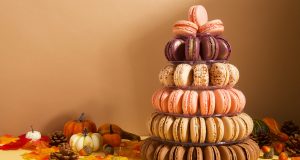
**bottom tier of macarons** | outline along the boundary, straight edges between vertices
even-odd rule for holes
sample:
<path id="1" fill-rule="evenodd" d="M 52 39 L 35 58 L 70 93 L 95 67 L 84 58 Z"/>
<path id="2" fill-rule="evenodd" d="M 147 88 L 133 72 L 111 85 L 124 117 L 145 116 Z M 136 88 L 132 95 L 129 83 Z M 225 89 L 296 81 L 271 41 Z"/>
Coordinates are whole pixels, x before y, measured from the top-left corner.
<path id="1" fill-rule="evenodd" d="M 199 147 L 189 146 L 175 145 L 171 145 L 163 142 L 157 141 L 151 139 L 147 139 L 142 147 L 142 159 L 147 160 L 168 160 L 166 159 L 173 160 L 254 160 L 258 159 L 260 150 L 258 145 L 250 139 L 245 140 L 241 142 L 235 144 L 225 145 L 210 145 Z"/>

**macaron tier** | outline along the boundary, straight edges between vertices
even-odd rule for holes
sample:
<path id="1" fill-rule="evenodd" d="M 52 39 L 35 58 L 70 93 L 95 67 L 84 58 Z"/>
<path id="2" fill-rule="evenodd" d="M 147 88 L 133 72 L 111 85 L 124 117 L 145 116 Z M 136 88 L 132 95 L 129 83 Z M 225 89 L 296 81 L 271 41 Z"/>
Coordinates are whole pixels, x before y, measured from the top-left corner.
<path id="1" fill-rule="evenodd" d="M 152 105 L 156 111 L 177 116 L 181 116 L 181 115 L 186 117 L 191 116 L 200 116 L 202 117 L 217 116 L 234 115 L 243 111 L 246 103 L 246 99 L 243 93 L 239 90 L 232 88 L 225 89 L 203 90 L 192 90 L 174 89 L 165 87 L 155 91 L 152 97 Z"/>
<path id="2" fill-rule="evenodd" d="M 147 139 L 141 149 L 142 153 L 142 159 L 149 160 L 167 160 L 165 159 L 174 160 L 193 160 L 197 159 L 202 160 L 254 160 L 258 159 L 260 150 L 258 145 L 254 141 L 250 139 L 245 140 L 241 142 L 228 145 L 215 145 L 199 146 L 195 147 L 195 146 L 171 145 L 161 141 L 156 141 L 151 139 Z"/>
<path id="3" fill-rule="evenodd" d="M 171 142 L 179 142 L 183 144 L 187 143 L 191 145 L 202 145 L 206 143 L 214 144 L 238 141 L 245 139 L 250 135 L 253 129 L 253 122 L 250 116 L 245 113 L 242 113 L 235 116 L 230 116 L 216 117 L 218 116 L 204 118 L 202 117 L 194 117 L 190 118 L 170 116 L 162 114 L 157 113 L 153 113 L 151 117 L 148 122 L 148 128 L 150 135 L 159 139 Z"/>
<path id="4" fill-rule="evenodd" d="M 231 52 L 231 47 L 228 41 L 224 38 L 220 36 L 215 36 L 208 34 L 200 34 L 194 37 L 192 36 L 189 37 L 177 36 L 168 42 L 165 47 L 165 55 L 166 59 L 172 63 L 183 61 L 196 62 L 200 61 L 217 60 L 228 60 L 230 56 Z"/>
<path id="5" fill-rule="evenodd" d="M 246 104 L 246 99 L 244 94 L 239 90 L 234 88 L 238 82 L 240 76 L 239 71 L 236 66 L 228 62 L 232 50 L 230 44 L 222 35 L 224 31 L 224 26 L 222 21 L 218 19 L 209 21 L 205 8 L 201 5 L 191 6 L 188 12 L 188 20 L 178 20 L 173 26 L 174 38 L 167 42 L 164 53 L 166 58 L 170 64 L 164 67 L 159 73 L 159 81 L 163 87 L 155 91 L 152 96 L 152 105 L 155 110 L 148 120 L 147 125 L 150 137 L 145 142 L 142 147 L 142 159 L 151 160 L 191 160 L 195 159 L 214 160 L 244 160 L 256 160 L 259 156 L 259 148 L 257 144 L 248 138 L 253 129 L 253 120 L 249 115 L 243 112 Z"/>
<path id="6" fill-rule="evenodd" d="M 191 65 L 186 63 L 175 65 L 168 65 L 163 68 L 159 73 L 159 80 L 162 85 L 170 87 L 174 86 L 184 88 L 188 88 L 205 89 L 214 88 L 233 87 L 238 82 L 239 78 L 239 72 L 236 66 L 229 63 L 220 63 L 218 62 L 214 63 L 212 62 L 208 64 L 204 63 Z"/>

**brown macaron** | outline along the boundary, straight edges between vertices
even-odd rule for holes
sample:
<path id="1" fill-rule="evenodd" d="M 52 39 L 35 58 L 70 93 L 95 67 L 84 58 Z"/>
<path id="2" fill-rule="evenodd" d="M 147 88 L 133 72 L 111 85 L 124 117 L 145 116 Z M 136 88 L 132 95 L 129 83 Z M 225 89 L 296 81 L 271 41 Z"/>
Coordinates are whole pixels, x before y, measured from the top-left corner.
<path id="1" fill-rule="evenodd" d="M 182 160 L 187 159 L 186 156 L 187 156 L 185 147 L 181 146 L 173 146 L 170 151 L 169 156 L 169 160 Z"/>
<path id="2" fill-rule="evenodd" d="M 187 156 L 187 160 L 203 160 L 203 156 L 202 149 L 199 147 L 190 147 L 188 150 Z"/>
<path id="3" fill-rule="evenodd" d="M 246 156 L 242 148 L 237 145 L 233 145 L 231 146 L 235 152 L 237 156 L 237 159 L 240 160 L 247 160 L 246 157 Z"/>
<path id="4" fill-rule="evenodd" d="M 213 150 L 212 146 L 207 146 L 204 148 L 203 155 L 203 159 L 206 160 L 215 160 L 214 148 Z"/>
<path id="5" fill-rule="evenodd" d="M 220 153 L 222 160 L 232 160 L 233 158 L 232 154 L 230 150 L 227 146 L 218 146 L 218 149 Z"/>

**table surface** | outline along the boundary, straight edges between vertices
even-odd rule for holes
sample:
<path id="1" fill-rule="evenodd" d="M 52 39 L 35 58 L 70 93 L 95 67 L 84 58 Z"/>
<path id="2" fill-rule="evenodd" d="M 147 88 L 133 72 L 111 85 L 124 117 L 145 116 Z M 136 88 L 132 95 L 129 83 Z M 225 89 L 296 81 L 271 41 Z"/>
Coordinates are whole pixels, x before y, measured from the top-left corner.
<path id="1" fill-rule="evenodd" d="M 25 153 L 31 152 L 27 150 L 20 150 L 4 151 L 0 150 L 0 160 L 23 160 L 21 155 Z M 276 156 L 274 156 L 273 160 L 278 159 L 278 157 Z M 261 159 L 264 160 L 269 160 L 267 159 Z"/>

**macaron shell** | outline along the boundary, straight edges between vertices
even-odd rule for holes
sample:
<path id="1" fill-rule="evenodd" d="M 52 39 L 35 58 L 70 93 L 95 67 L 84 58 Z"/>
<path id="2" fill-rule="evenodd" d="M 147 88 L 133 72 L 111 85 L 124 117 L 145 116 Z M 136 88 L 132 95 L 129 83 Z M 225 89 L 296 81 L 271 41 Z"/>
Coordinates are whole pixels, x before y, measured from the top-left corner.
<path id="1" fill-rule="evenodd" d="M 177 146 L 177 147 L 174 152 L 175 155 L 175 156 L 174 160 L 182 160 L 187 158 L 184 156 L 186 156 L 185 151 L 186 153 L 186 149 L 185 148 L 181 146 Z"/>
<path id="2" fill-rule="evenodd" d="M 236 119 L 235 118 L 231 118 L 232 122 L 233 120 L 234 128 L 234 135 L 232 139 L 232 141 L 236 141 L 238 139 L 240 130 L 239 125 Z"/>
<path id="3" fill-rule="evenodd" d="M 184 20 L 179 20 L 181 21 L 178 21 L 174 24 L 173 29 L 173 33 L 176 35 L 184 36 L 187 37 L 192 36 L 196 36 L 197 30 L 198 30 L 198 26 L 192 22 Z"/>
<path id="4" fill-rule="evenodd" d="M 190 132 L 191 142 L 195 143 L 199 142 L 199 137 L 200 137 L 199 133 L 200 129 L 199 126 L 200 128 L 200 123 L 198 117 L 194 117 L 190 119 Z"/>
<path id="5" fill-rule="evenodd" d="M 173 132 L 172 128 L 173 126 L 174 118 L 170 116 L 166 116 L 166 119 L 164 123 L 164 131 L 163 133 L 166 140 L 173 140 Z"/>
<path id="6" fill-rule="evenodd" d="M 251 160 L 255 160 L 256 154 L 255 156 L 256 153 L 254 149 L 249 145 L 245 144 L 237 144 L 244 149 L 245 154 L 247 158 L 247 159 Z"/>
<path id="7" fill-rule="evenodd" d="M 206 36 L 202 36 L 200 40 L 200 55 L 202 60 L 215 60 L 217 58 L 219 50 L 218 42 L 217 41 L 213 36 L 209 35 L 204 35 Z"/>
<path id="8" fill-rule="evenodd" d="M 227 108 L 226 109 L 226 104 L 227 96 L 224 91 L 225 90 L 219 89 L 215 89 L 217 90 L 214 90 L 215 99 L 216 103 L 215 108 L 215 113 L 218 114 L 224 114 Z"/>
<path id="9" fill-rule="evenodd" d="M 228 41 L 221 37 L 216 37 L 217 41 L 218 41 L 219 49 L 219 53 L 217 59 L 218 60 L 228 60 L 230 56 L 231 52 L 231 46 Z"/>
<path id="10" fill-rule="evenodd" d="M 179 131 L 179 138 L 180 142 L 188 142 L 189 140 L 189 127 L 190 129 L 189 124 L 189 118 L 181 118 L 180 124 L 179 125 L 179 129 L 178 127 Z"/>
<path id="11" fill-rule="evenodd" d="M 225 114 L 229 113 L 231 105 L 231 98 L 229 92 L 227 90 L 223 89 L 223 90 L 225 97 L 225 109 L 224 107 L 225 111 L 224 114 Z"/>
<path id="12" fill-rule="evenodd" d="M 165 48 L 165 54 L 168 60 L 171 61 L 181 61 L 185 60 L 185 42 L 184 40 L 179 38 L 176 38 L 168 42 Z"/>
<path id="13" fill-rule="evenodd" d="M 199 118 L 199 124 L 200 122 L 199 129 L 199 143 L 204 143 L 206 139 L 206 135 L 207 131 L 206 122 L 204 118 L 200 117 Z"/>
<path id="14" fill-rule="evenodd" d="M 221 160 L 221 156 L 219 151 L 217 147 L 216 146 L 212 146 L 214 152 L 215 158 L 215 160 Z"/>
<path id="15" fill-rule="evenodd" d="M 189 115 L 193 115 L 197 113 L 198 109 L 198 93 L 196 91 L 190 90 L 192 91 L 186 90 L 183 96 L 182 105 L 183 114 Z"/>
<path id="16" fill-rule="evenodd" d="M 199 28 L 199 32 L 201 33 L 205 33 L 215 36 L 221 35 L 224 31 L 224 26 L 222 21 L 218 19 L 214 20 L 209 21 L 205 24 Z"/>
<path id="17" fill-rule="evenodd" d="M 188 12 L 188 19 L 193 22 L 199 26 L 201 26 L 205 24 L 206 22 L 207 24 L 208 19 L 208 15 L 206 9 L 201 5 L 197 5 L 190 7 L 190 8 Z"/>
<path id="18" fill-rule="evenodd" d="M 169 158 L 169 154 L 170 148 L 168 145 L 164 145 L 160 150 L 158 154 L 158 160 L 167 160 Z"/>
<path id="19" fill-rule="evenodd" d="M 231 152 L 228 148 L 227 146 L 218 146 L 218 149 L 221 156 L 222 160 L 232 160 L 233 158 Z"/>
<path id="20" fill-rule="evenodd" d="M 186 39 L 185 46 L 185 59 L 188 61 L 196 61 L 200 59 L 199 51 L 200 49 L 200 40 L 196 37 L 189 37 Z"/>
<path id="21" fill-rule="evenodd" d="M 194 66 L 193 69 L 194 72 L 193 77 L 194 80 L 193 83 L 194 86 L 204 87 L 208 86 L 209 82 L 209 75 L 208 66 L 205 64 L 198 64 Z"/>
<path id="22" fill-rule="evenodd" d="M 174 74 L 176 67 L 173 65 L 168 65 L 164 67 L 159 73 L 159 80 L 162 85 L 167 86 L 172 86 L 176 85 L 174 83 Z"/>
<path id="23" fill-rule="evenodd" d="M 158 116 L 158 114 L 156 113 L 152 113 L 147 122 L 147 126 L 149 134 L 152 135 L 154 134 L 152 128 L 153 130 L 152 125 L 153 121 L 156 116 Z"/>
<path id="24" fill-rule="evenodd" d="M 217 128 L 216 127 L 217 131 L 217 137 L 216 142 L 221 142 L 223 140 L 224 132 L 224 127 L 223 123 L 221 119 L 217 117 L 212 118 L 214 119 L 215 123 Z"/>
<path id="25" fill-rule="evenodd" d="M 143 160 L 146 159 L 146 153 L 147 149 L 151 143 L 151 141 L 149 140 L 145 140 L 141 147 L 141 157 Z"/>
<path id="26" fill-rule="evenodd" d="M 242 148 L 236 145 L 233 145 L 231 146 L 235 152 L 237 156 L 237 159 L 240 160 L 247 160 L 244 152 Z"/>
<path id="27" fill-rule="evenodd" d="M 227 147 L 230 151 L 232 156 L 232 160 L 238 160 L 237 157 L 237 156 L 234 150 L 231 146 L 227 146 Z"/>
<path id="28" fill-rule="evenodd" d="M 164 88 L 162 88 L 158 90 L 153 93 L 152 98 L 152 106 L 155 108 L 153 109 L 160 110 L 160 100 L 161 96 L 164 91 Z"/>
<path id="29" fill-rule="evenodd" d="M 239 78 L 239 71 L 235 66 L 231 64 L 227 64 L 227 66 L 229 73 L 229 77 L 228 86 L 231 86 L 232 87 L 238 82 Z"/>
<path id="30" fill-rule="evenodd" d="M 231 118 L 235 119 L 239 126 L 239 135 L 237 139 L 238 140 L 240 140 L 244 138 L 245 136 L 246 138 L 247 130 L 246 132 L 247 128 L 246 130 L 246 125 L 245 121 L 240 118 L 241 117 L 235 116 Z"/>
<path id="31" fill-rule="evenodd" d="M 174 141 L 179 142 L 180 141 L 179 134 L 179 129 L 178 129 L 180 124 L 181 118 L 176 118 L 173 124 L 173 128 L 172 129 Z"/>
<path id="32" fill-rule="evenodd" d="M 176 68 L 175 72 L 174 73 L 174 81 L 176 86 L 185 87 L 190 86 L 192 83 L 193 75 L 192 66 L 188 64 L 179 64 Z"/>
<path id="33" fill-rule="evenodd" d="M 176 90 L 172 91 L 169 97 L 168 104 L 168 109 L 169 113 L 182 113 L 182 96 L 184 92 L 183 90 Z"/>
<path id="34" fill-rule="evenodd" d="M 204 149 L 203 153 L 204 152 L 203 156 L 204 154 L 203 159 L 206 160 L 215 160 L 215 157 L 213 149 L 211 146 L 206 146 Z"/>
<path id="35" fill-rule="evenodd" d="M 200 91 L 199 94 L 200 113 L 202 115 L 212 115 L 215 111 L 215 96 L 213 92 L 214 91 L 207 90 L 205 91 Z"/>
<path id="36" fill-rule="evenodd" d="M 153 155 L 153 160 L 158 160 L 158 156 L 161 149 L 164 145 L 163 144 L 159 145 L 156 149 L 155 147 L 155 151 Z"/>
<path id="37" fill-rule="evenodd" d="M 247 125 L 247 136 L 248 136 L 252 133 L 254 125 L 253 122 L 252 118 L 247 114 L 246 113 L 242 113 L 239 115 L 244 121 L 245 119 L 245 121 Z"/>
<path id="38" fill-rule="evenodd" d="M 157 115 L 154 119 L 152 124 L 153 126 L 152 125 L 152 130 L 154 134 L 154 136 L 158 136 L 159 138 L 159 128 L 160 128 L 159 124 L 161 119 L 165 117 L 162 115 Z"/>
<path id="39" fill-rule="evenodd" d="M 210 72 L 210 83 L 214 86 L 221 87 L 226 85 L 226 82 L 228 78 L 227 75 L 227 69 L 226 64 L 222 63 L 214 63 L 211 65 Z"/>
<path id="40" fill-rule="evenodd" d="M 167 139 L 165 137 L 164 130 L 164 126 L 167 116 L 165 116 L 161 118 L 158 125 L 158 133 L 160 138 L 163 139 Z"/>
<path id="41" fill-rule="evenodd" d="M 207 118 L 206 121 L 206 128 L 207 132 L 206 130 L 207 133 L 206 138 L 206 142 L 211 143 L 212 143 L 216 142 L 217 138 L 217 130 L 216 126 L 217 127 L 213 118 L 209 117 L 211 118 Z"/>
<path id="42" fill-rule="evenodd" d="M 152 142 L 152 144 L 151 142 L 147 148 L 146 155 L 146 159 L 149 160 L 153 160 L 154 154 L 156 150 L 156 148 L 160 145 L 158 143 L 154 142 Z"/>
<path id="43" fill-rule="evenodd" d="M 224 126 L 224 134 L 223 141 L 227 141 L 226 142 L 233 140 L 235 133 L 234 134 L 235 128 L 235 126 L 233 121 L 232 118 L 228 117 L 223 117 L 220 119 L 222 119 Z"/>
<path id="44" fill-rule="evenodd" d="M 164 90 L 160 98 L 160 109 L 159 107 L 160 111 L 164 112 L 168 112 L 168 103 L 169 97 L 171 93 L 171 90 L 166 90 L 168 89 Z"/>
<path id="45" fill-rule="evenodd" d="M 188 152 L 187 155 L 187 160 L 203 160 L 203 156 L 202 149 L 199 147 L 190 147 L 187 152 Z"/>
<path id="46" fill-rule="evenodd" d="M 239 108 L 237 112 L 242 112 L 246 104 L 246 99 L 244 94 L 239 90 L 233 88 L 229 89 L 238 96 L 240 104 L 239 102 Z"/>
<path id="47" fill-rule="evenodd" d="M 233 92 L 231 91 L 233 90 L 228 90 L 228 92 L 230 95 L 231 100 L 231 104 L 230 109 L 228 113 L 232 114 L 237 113 L 237 112 L 239 109 L 240 104 L 238 96 Z"/>

